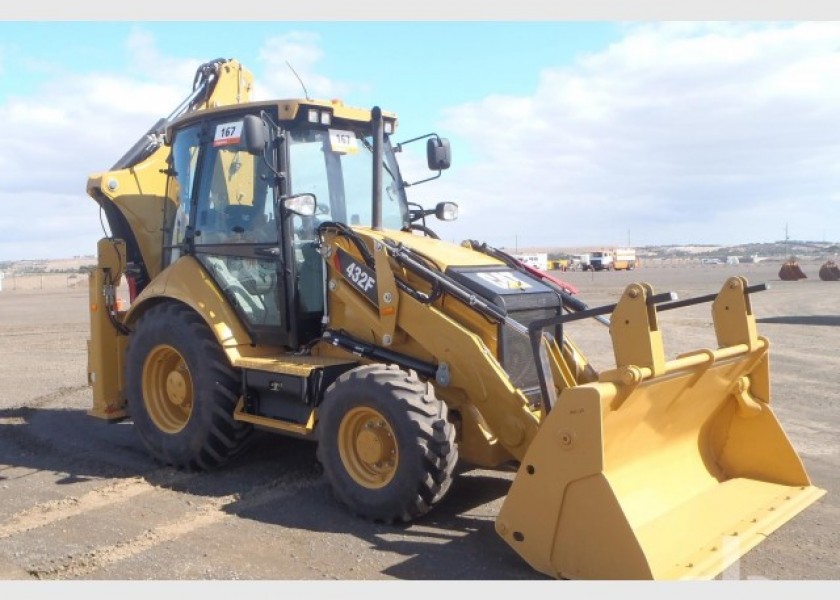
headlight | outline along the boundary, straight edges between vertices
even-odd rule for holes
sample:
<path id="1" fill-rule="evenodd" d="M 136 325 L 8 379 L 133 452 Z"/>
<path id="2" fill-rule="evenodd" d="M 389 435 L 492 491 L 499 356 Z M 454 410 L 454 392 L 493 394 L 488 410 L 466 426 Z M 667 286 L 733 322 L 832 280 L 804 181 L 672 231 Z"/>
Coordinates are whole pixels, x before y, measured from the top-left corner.
<path id="1" fill-rule="evenodd" d="M 326 110 L 321 110 L 314 108 L 309 108 L 307 112 L 307 122 L 314 124 L 318 124 L 328 126 L 331 124 L 331 113 Z"/>

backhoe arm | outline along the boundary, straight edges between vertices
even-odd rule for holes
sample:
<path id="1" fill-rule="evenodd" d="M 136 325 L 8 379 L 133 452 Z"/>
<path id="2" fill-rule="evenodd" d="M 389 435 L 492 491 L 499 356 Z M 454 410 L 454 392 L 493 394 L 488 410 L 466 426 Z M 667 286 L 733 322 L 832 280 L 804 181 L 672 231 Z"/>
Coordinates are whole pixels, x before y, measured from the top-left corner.
<path id="1" fill-rule="evenodd" d="M 122 390 L 122 357 L 128 332 L 119 321 L 123 314 L 117 311 L 115 288 L 126 274 L 131 302 L 163 268 L 166 215 L 174 215 L 179 199 L 166 189 L 170 174 L 170 148 L 163 143 L 166 127 L 176 118 L 187 113 L 223 105 L 248 101 L 253 76 L 236 61 L 220 59 L 201 65 L 197 70 L 191 93 L 169 116 L 160 120 L 108 171 L 90 175 L 86 191 L 99 205 L 107 219 L 112 237 L 99 240 L 97 265 L 89 279 L 91 336 L 90 340 L 88 376 L 93 388 L 93 416 L 109 420 L 124 418 Z"/>
<path id="2" fill-rule="evenodd" d="M 166 127 L 177 118 L 188 113 L 224 105 L 248 102 L 254 76 L 235 60 L 218 59 L 201 65 L 197 70 L 192 92 L 166 117 L 159 120 L 107 171 L 89 175 L 86 191 L 100 206 L 105 213 L 113 237 L 126 241 L 127 265 L 135 272 L 133 278 L 140 288 L 162 269 L 163 217 L 167 196 L 167 183 L 170 173 L 169 159 L 170 149 L 163 144 Z M 176 203 L 177 198 L 169 198 L 167 202 Z M 174 214 L 174 210 L 169 210 L 166 214 Z"/>

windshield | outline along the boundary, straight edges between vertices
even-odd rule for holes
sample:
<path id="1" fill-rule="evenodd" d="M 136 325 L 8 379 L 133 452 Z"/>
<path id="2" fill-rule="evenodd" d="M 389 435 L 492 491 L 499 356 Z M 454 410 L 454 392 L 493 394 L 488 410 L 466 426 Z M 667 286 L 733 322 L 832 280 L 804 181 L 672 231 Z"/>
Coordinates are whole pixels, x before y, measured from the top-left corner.
<path id="1" fill-rule="evenodd" d="M 318 221 L 336 221 L 351 225 L 372 226 L 372 138 L 346 129 L 315 130 L 306 129 L 289 131 L 289 155 L 290 159 L 289 194 L 313 193 L 318 201 Z M 386 138 L 383 150 L 384 164 L 383 173 L 382 228 L 401 230 L 409 222 L 404 191 L 399 182 L 399 174 L 389 140 Z"/>

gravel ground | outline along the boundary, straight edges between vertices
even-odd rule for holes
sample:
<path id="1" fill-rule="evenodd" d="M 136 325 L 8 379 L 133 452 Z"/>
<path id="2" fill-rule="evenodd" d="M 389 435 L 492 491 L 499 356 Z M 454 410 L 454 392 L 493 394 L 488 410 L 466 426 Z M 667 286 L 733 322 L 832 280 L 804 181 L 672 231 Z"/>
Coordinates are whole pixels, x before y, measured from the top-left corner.
<path id="1" fill-rule="evenodd" d="M 86 381 L 87 291 L 81 287 L 12 290 L 6 287 L 0 297 L 0 579 L 21 582 L 37 580 L 132 581 L 178 580 L 323 581 L 547 580 L 533 570 L 496 535 L 493 525 L 514 473 L 469 469 L 458 476 L 445 501 L 426 517 L 408 526 L 393 527 L 363 522 L 348 515 L 334 500 L 318 466 L 313 443 L 264 434 L 252 453 L 217 473 L 189 474 L 159 467 L 144 453 L 130 423 L 106 424 L 85 415 L 92 398 Z M 777 264 L 751 265 L 643 268 L 632 272 L 556 273 L 581 289 L 580 297 L 593 306 L 617 301 L 627 283 L 644 280 L 660 291 L 675 291 L 682 298 L 717 292 L 728 275 L 745 275 L 751 283 L 768 282 L 770 289 L 752 296 L 760 333 L 771 340 L 772 406 L 814 482 L 829 493 L 747 554 L 723 578 L 785 580 L 834 580 L 840 575 L 840 437 L 840 359 L 837 342 L 840 323 L 840 283 L 819 281 L 817 275 L 795 282 L 779 281 Z M 707 304 L 661 314 L 660 321 L 668 354 L 706 345 L 712 334 Z M 611 353 L 604 326 L 588 321 L 567 330 L 597 367 L 610 367 Z"/>

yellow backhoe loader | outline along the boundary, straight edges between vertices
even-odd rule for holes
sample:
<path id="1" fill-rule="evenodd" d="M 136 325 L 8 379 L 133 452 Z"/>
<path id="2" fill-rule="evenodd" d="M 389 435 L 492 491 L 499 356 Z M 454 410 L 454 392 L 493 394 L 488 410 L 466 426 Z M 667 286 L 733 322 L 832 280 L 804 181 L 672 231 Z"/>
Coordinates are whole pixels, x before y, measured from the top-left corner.
<path id="1" fill-rule="evenodd" d="M 498 534 L 539 573 L 566 579 L 713 579 L 765 537 L 821 497 L 770 407 L 769 341 L 757 333 L 749 295 L 765 288 L 733 276 L 707 296 L 682 300 L 642 283 L 629 284 L 617 304 L 591 308 L 561 283 L 480 242 L 447 243 L 437 237 L 426 218 L 454 219 L 458 206 L 444 202 L 429 210 L 408 202 L 407 187 L 439 177 L 451 164 L 449 141 L 433 133 L 396 143 L 397 117 L 391 112 L 311 99 L 250 101 L 251 73 L 235 60 L 220 59 L 200 66 L 188 98 L 107 171 L 89 176 L 87 191 L 103 210 L 111 231 L 98 242 L 98 265 L 91 274 L 88 378 L 94 394 L 90 415 L 111 422 L 129 418 L 153 458 L 178 469 L 214 469 L 242 453 L 256 429 L 312 440 L 335 495 L 355 516 L 386 523 L 412 521 L 444 501 L 458 464 L 518 470 L 495 523 Z M 666 359 L 657 315 L 698 302 L 710 305 L 717 345 Z M 616 366 L 598 372 L 564 331 L 566 323 L 593 318 L 608 324 Z M 424 140 L 431 177 L 405 182 L 396 159 L 406 144 Z M 127 307 L 116 301 L 120 285 L 130 290 Z"/>

